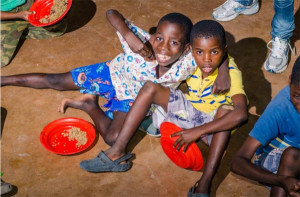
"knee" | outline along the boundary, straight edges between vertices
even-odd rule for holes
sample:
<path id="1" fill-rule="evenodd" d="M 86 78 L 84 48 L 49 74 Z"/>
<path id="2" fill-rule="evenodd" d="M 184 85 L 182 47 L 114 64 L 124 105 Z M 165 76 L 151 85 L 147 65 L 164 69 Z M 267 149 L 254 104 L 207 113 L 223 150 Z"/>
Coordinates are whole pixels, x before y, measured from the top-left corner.
<path id="1" fill-rule="evenodd" d="M 56 74 L 46 74 L 46 76 L 45 77 L 47 82 L 52 89 L 58 90 L 62 90 L 64 89 L 60 86 L 61 82 L 61 77 L 57 77 L 59 76 Z"/>
<path id="2" fill-rule="evenodd" d="M 156 92 L 158 84 L 155 84 L 155 83 L 151 81 L 147 81 L 143 86 L 141 90 L 141 93 L 150 95 L 154 95 Z"/>
<path id="3" fill-rule="evenodd" d="M 287 147 L 289 148 L 285 149 L 282 155 L 282 160 L 292 162 L 290 163 L 298 164 L 296 165 L 300 166 L 300 149 L 293 147 Z"/>
<path id="4" fill-rule="evenodd" d="M 9 57 L 3 56 L 1 54 L 1 67 L 7 66 L 10 62 L 11 59 Z"/>
<path id="5" fill-rule="evenodd" d="M 233 109 L 235 108 L 231 105 L 229 105 L 223 104 L 225 105 L 221 105 L 218 109 L 216 114 L 216 118 L 219 118 L 225 115 L 231 111 L 235 110 Z"/>

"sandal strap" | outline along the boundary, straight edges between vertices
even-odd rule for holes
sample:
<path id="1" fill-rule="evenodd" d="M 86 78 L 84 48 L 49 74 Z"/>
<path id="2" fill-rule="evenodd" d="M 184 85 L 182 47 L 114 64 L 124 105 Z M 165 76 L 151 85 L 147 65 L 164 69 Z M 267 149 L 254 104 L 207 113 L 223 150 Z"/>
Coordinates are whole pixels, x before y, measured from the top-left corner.
<path id="1" fill-rule="evenodd" d="M 103 161 L 104 159 L 104 161 L 109 163 L 113 162 L 105 153 L 105 152 L 101 150 L 97 157 L 100 159 L 101 163 L 103 163 L 102 159 Z"/>
<path id="2" fill-rule="evenodd" d="M 107 163 L 113 163 L 118 164 L 129 159 L 134 155 L 128 152 L 127 154 L 126 154 L 115 160 L 111 160 L 105 153 L 104 151 L 101 151 L 98 155 L 97 157 L 99 158 L 102 163 L 103 163 L 102 159 L 103 160 Z"/>
<path id="3" fill-rule="evenodd" d="M 127 153 L 119 158 L 113 161 L 113 162 L 118 164 L 129 159 L 134 155 L 132 154 L 128 152 L 129 153 Z"/>

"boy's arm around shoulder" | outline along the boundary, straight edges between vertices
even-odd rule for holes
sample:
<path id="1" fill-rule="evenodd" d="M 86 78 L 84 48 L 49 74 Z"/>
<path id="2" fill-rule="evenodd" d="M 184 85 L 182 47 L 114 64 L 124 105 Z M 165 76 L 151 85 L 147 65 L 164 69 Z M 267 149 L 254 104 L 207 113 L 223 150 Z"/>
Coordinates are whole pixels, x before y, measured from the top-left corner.
<path id="1" fill-rule="evenodd" d="M 116 10 L 111 9 L 106 12 L 106 17 L 107 19 L 110 23 L 122 36 L 126 41 L 131 50 L 135 53 L 137 53 L 141 55 L 141 56 L 145 58 L 150 58 L 148 59 L 152 60 L 154 56 L 153 55 L 152 50 L 143 43 L 130 29 L 125 22 L 125 18 Z"/>
<path id="2" fill-rule="evenodd" d="M 229 72 L 229 60 L 228 55 L 225 55 L 224 59 L 223 59 L 222 63 L 219 67 L 218 71 L 218 75 L 214 83 L 212 93 L 215 94 L 223 94 L 229 91 L 231 84 L 231 82 Z"/>
<path id="3" fill-rule="evenodd" d="M 261 144 L 259 141 L 254 138 L 250 136 L 248 136 L 248 137 L 236 154 L 233 160 L 231 167 L 231 169 L 233 172 L 253 180 L 273 185 L 279 186 L 284 188 L 287 193 L 288 194 L 297 196 L 295 192 L 296 191 L 300 188 L 300 181 L 292 177 L 281 176 L 274 174 L 259 167 L 255 165 L 251 162 L 252 157 L 253 157 L 255 152 L 257 149 Z"/>
<path id="4" fill-rule="evenodd" d="M 22 11 L 14 13 L 15 12 L 5 12 L 1 11 L 1 20 L 19 19 L 22 19 L 28 21 L 28 15 L 33 14 L 33 12 L 27 11 Z"/>

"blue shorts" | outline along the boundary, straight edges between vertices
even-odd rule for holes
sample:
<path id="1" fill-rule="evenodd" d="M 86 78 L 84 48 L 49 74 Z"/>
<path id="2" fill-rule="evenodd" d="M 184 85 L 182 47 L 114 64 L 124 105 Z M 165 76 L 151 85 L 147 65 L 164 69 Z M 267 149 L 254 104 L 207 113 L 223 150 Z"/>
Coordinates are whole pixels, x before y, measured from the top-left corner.
<path id="1" fill-rule="evenodd" d="M 256 152 L 255 155 L 254 160 L 254 164 L 264 169 L 273 173 L 273 174 L 277 174 L 281 158 L 281 157 L 283 153 L 287 147 L 281 148 L 276 148 L 271 151 L 268 153 L 264 153 L 260 147 Z M 270 191 L 271 187 L 270 186 L 266 186 Z M 300 174 L 298 178 L 300 181 Z M 300 191 L 300 190 L 298 191 L 299 193 Z"/>
<path id="2" fill-rule="evenodd" d="M 265 153 L 260 150 L 257 151 L 255 155 L 254 162 L 254 164 L 262 168 L 275 174 L 276 174 L 279 166 L 281 157 L 286 147 L 284 148 L 276 148 L 271 151 L 272 152 L 266 153 Z"/>
<path id="3" fill-rule="evenodd" d="M 79 91 L 84 94 L 91 94 L 100 96 L 104 98 L 108 99 L 108 101 L 103 107 L 107 108 L 105 113 L 111 118 L 114 111 L 118 111 L 128 113 L 129 110 L 134 100 L 129 99 L 127 100 L 121 100 L 121 101 L 117 99 L 115 89 L 112 83 L 109 69 L 110 61 L 98 63 L 92 65 L 76 68 L 70 72 L 74 82 L 80 89 Z"/>

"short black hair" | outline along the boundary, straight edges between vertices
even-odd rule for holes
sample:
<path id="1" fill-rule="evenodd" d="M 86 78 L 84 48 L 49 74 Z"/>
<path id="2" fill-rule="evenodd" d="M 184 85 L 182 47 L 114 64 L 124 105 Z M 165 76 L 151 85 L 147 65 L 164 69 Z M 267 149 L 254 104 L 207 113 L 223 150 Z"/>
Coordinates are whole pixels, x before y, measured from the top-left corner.
<path id="1" fill-rule="evenodd" d="M 192 21 L 186 16 L 180 13 L 169 13 L 161 18 L 158 23 L 157 27 L 163 22 L 168 22 L 177 24 L 182 27 L 184 27 L 184 33 L 185 43 L 183 44 L 186 44 L 190 42 L 190 35 L 193 25 Z"/>
<path id="2" fill-rule="evenodd" d="M 291 79 L 291 84 L 298 85 L 300 85 L 300 55 L 296 60 L 296 62 L 295 62 L 292 70 Z"/>
<path id="3" fill-rule="evenodd" d="M 193 28 L 192 29 L 190 38 L 191 40 L 191 46 L 196 38 L 203 38 L 207 39 L 213 37 L 218 38 L 224 48 L 226 46 L 226 42 L 225 31 L 222 25 L 219 23 L 213 20 L 202 20 L 195 24 Z"/>

